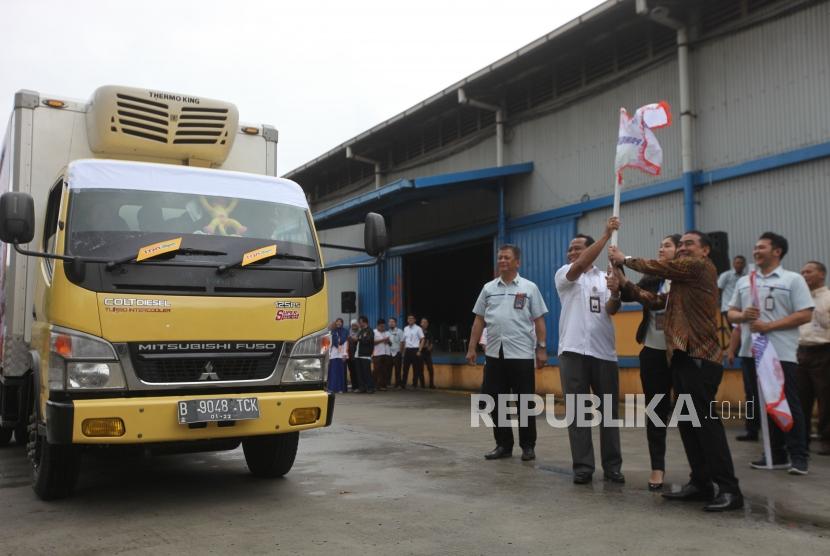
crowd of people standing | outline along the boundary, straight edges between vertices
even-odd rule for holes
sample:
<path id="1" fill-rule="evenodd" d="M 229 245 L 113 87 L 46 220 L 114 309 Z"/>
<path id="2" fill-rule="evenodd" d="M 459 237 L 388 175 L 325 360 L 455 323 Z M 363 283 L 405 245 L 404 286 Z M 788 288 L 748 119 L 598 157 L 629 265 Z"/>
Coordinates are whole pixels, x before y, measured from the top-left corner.
<path id="1" fill-rule="evenodd" d="M 734 275 L 719 275 L 710 257 L 712 245 L 708 235 L 695 230 L 662 238 L 655 259 L 630 257 L 614 245 L 607 247 L 608 269 L 595 264 L 620 225 L 619 218 L 610 218 L 599 241 L 580 233 L 570 242 L 566 264 L 556 272 L 555 284 L 562 306 L 559 322 L 559 360 L 561 385 L 568 404 L 575 398 L 567 396 L 595 394 L 603 401 L 596 409 L 601 416 L 600 449 L 604 480 L 624 484 L 619 429 L 605 424 L 617 420 L 619 379 L 614 326 L 611 319 L 625 301 L 642 303 L 643 317 L 635 338 L 643 346 L 640 355 L 641 381 L 647 404 L 661 396 L 654 413 L 666 424 L 673 397 L 685 396 L 700 422 L 678 421 L 678 428 L 690 469 L 689 481 L 678 491 L 662 493 L 669 500 L 706 502 L 704 511 L 734 511 L 744 505 L 723 423 L 711 410 L 724 373 L 719 317 L 722 312 L 736 331 L 732 336 L 744 364 L 754 372 L 746 378 L 749 393 L 756 393 L 752 345 L 760 337 L 774 346 L 784 371 L 784 394 L 791 411 L 792 425 L 784 430 L 771 418 L 772 462 L 761 459 L 749 463 L 756 469 L 785 469 L 794 476 L 807 474 L 809 423 L 815 398 L 819 405 L 819 455 L 830 449 L 830 379 L 830 295 L 825 287 L 826 269 L 819 261 L 810 261 L 797 273 L 782 269 L 781 262 L 788 250 L 787 239 L 770 231 L 761 235 L 753 248 L 754 269 L 747 275 L 744 257 L 736 257 Z M 544 330 L 535 330 L 528 322 L 542 321 L 547 310 L 535 284 L 520 277 L 521 251 L 514 245 L 499 248 L 499 277 L 485 285 L 474 308 L 475 320 L 471 333 L 471 346 L 477 343 L 485 325 L 488 335 L 483 392 L 489 394 L 534 394 L 533 361 L 541 367 L 540 353 L 545 353 Z M 568 428 L 575 484 L 591 483 L 595 465 L 591 428 L 572 421 Z M 666 469 L 666 428 L 650 422 L 646 431 L 652 470 L 648 484 L 649 490 L 661 490 Z M 496 448 L 484 456 L 489 460 L 512 456 L 513 436 L 495 427 Z M 523 460 L 534 459 L 535 427 L 532 417 L 519 431 Z M 643 275 L 636 284 L 626 279 L 625 268 Z M 474 362 L 476 354 L 471 347 L 467 360 Z M 765 418 L 765 408 L 758 408 L 759 419 Z"/>
<path id="2" fill-rule="evenodd" d="M 410 369 L 412 370 L 412 381 L 409 388 L 426 388 L 424 369 L 429 373 L 429 388 L 435 389 L 433 356 L 434 338 L 427 318 L 422 318 L 417 325 L 415 315 L 409 314 L 404 329 L 399 328 L 395 317 L 377 319 L 374 330 L 365 315 L 351 321 L 348 331 L 344 326 L 344 319 L 338 318 L 330 326 L 332 337 L 328 375 L 328 390 L 337 393 L 351 392 L 370 393 L 392 389 L 407 389 Z"/>

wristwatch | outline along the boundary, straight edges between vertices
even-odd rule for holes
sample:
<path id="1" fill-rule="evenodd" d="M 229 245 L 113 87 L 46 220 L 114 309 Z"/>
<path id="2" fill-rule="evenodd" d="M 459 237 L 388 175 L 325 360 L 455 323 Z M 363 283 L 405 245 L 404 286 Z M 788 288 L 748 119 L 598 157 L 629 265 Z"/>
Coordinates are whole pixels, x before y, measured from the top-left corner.
<path id="1" fill-rule="evenodd" d="M 546 343 L 544 342 L 540 342 L 536 344 L 536 349 L 546 349 Z"/>
<path id="2" fill-rule="evenodd" d="M 626 255 L 624 258 L 624 264 L 627 264 L 631 259 L 632 261 L 633 257 L 629 255 Z"/>

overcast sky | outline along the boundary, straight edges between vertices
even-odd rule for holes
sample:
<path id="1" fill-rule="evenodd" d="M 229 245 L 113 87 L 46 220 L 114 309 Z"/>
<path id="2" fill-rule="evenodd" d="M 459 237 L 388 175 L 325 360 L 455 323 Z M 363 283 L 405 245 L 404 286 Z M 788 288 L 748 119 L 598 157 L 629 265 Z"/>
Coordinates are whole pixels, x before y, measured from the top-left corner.
<path id="1" fill-rule="evenodd" d="M 115 84 L 165 90 L 230 101 L 238 106 L 242 122 L 273 124 L 280 132 L 278 172 L 280 176 L 586 12 L 600 0 L 422 0 L 413 3 L 396 0 L 306 0 L 290 2 L 286 0 L 179 0 L 130 2 L 119 0 L 0 0 L 0 110 L 3 129 L 16 91 L 23 88 L 84 100 L 100 85 Z"/>

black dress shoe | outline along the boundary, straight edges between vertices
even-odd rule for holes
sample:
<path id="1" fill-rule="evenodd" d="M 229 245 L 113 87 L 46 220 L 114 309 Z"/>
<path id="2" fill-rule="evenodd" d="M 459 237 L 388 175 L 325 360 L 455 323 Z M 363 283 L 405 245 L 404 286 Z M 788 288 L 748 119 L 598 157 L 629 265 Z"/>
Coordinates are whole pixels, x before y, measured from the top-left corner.
<path id="1" fill-rule="evenodd" d="M 756 433 L 745 433 L 745 434 L 737 436 L 736 439 L 738 441 L 757 441 L 758 439 L 758 434 Z"/>
<path id="2" fill-rule="evenodd" d="M 617 471 L 609 471 L 604 473 L 604 480 L 610 482 L 618 484 L 625 484 L 625 477 L 621 472 Z"/>
<path id="3" fill-rule="evenodd" d="M 680 491 L 676 492 L 666 492 L 662 494 L 662 497 L 670 500 L 691 501 L 711 501 L 714 495 L 714 491 L 712 487 L 702 488 L 691 483 L 688 483 L 682 487 Z"/>
<path id="4" fill-rule="evenodd" d="M 592 479 L 592 474 L 587 472 L 574 472 L 573 482 L 576 484 L 586 484 L 591 483 Z"/>
<path id="5" fill-rule="evenodd" d="M 522 451 L 521 461 L 528 461 L 535 460 L 536 457 L 535 454 L 534 448 L 523 448 Z"/>
<path id="6" fill-rule="evenodd" d="M 718 512 L 736 510 L 743 508 L 744 504 L 742 493 L 734 493 L 722 492 L 707 505 L 703 509 L 708 512 Z"/>
<path id="7" fill-rule="evenodd" d="M 653 492 L 662 490 L 663 486 L 664 483 L 660 482 L 661 483 L 656 483 L 648 482 L 648 490 Z"/>
<path id="8" fill-rule="evenodd" d="M 485 459 L 490 460 L 512 457 L 512 448 L 508 449 L 504 448 L 498 445 L 495 449 L 484 455 Z"/>

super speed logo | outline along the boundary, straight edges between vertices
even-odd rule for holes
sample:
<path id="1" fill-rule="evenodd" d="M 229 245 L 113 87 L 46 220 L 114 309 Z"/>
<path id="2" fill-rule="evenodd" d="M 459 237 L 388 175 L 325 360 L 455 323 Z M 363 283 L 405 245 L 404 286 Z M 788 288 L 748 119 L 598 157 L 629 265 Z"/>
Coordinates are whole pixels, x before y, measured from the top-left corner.
<path id="1" fill-rule="evenodd" d="M 300 312 L 296 310 L 285 310 L 279 309 L 276 314 L 275 320 L 279 321 L 284 320 L 296 320 L 300 318 Z"/>

